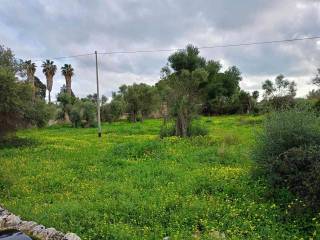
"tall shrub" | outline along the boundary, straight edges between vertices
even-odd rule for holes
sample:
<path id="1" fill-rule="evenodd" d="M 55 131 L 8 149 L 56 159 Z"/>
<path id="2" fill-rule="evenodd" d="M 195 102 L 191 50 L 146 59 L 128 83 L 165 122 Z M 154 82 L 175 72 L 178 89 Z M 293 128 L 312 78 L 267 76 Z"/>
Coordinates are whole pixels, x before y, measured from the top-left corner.
<path id="1" fill-rule="evenodd" d="M 296 189 L 302 189 L 306 188 L 306 182 L 310 186 L 316 186 L 320 185 L 320 178 L 310 178 L 310 176 L 316 175 L 316 172 L 319 171 L 319 159 L 320 131 L 320 118 L 311 110 L 307 108 L 295 108 L 271 113 L 266 118 L 261 132 L 257 135 L 255 148 L 253 152 L 253 156 L 256 160 L 260 168 L 266 175 L 273 187 L 284 187 L 308 201 L 316 196 L 317 200 L 320 200 L 320 191 L 312 190 L 302 191 Z M 312 191 L 318 192 L 314 195 Z"/>

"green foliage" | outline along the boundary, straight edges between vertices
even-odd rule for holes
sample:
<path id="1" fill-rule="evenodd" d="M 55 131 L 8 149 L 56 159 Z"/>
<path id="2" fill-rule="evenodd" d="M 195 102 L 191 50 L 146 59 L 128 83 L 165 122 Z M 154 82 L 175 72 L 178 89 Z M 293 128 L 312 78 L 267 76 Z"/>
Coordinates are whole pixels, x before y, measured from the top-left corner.
<path id="1" fill-rule="evenodd" d="M 49 120 L 54 118 L 55 110 L 55 106 L 51 106 L 47 104 L 44 100 L 39 99 L 35 99 L 35 100 L 32 105 L 27 106 L 24 114 L 24 118 L 27 123 L 40 128 L 46 126 L 49 121 Z"/>
<path id="2" fill-rule="evenodd" d="M 221 72 L 222 65 L 218 62 L 213 60 L 206 61 L 206 59 L 200 56 L 198 49 L 191 45 L 187 45 L 186 49 L 178 51 L 169 56 L 167 65 L 162 70 L 162 79 L 156 85 L 162 102 L 160 111 L 166 120 L 168 114 L 165 110 L 169 110 L 169 114 L 176 120 L 176 136 L 187 136 L 187 130 L 193 119 L 200 110 L 206 114 L 221 113 L 227 111 L 227 113 L 234 113 L 244 109 L 240 107 L 250 104 L 247 108 L 254 106 L 250 103 L 243 103 L 243 100 L 234 101 L 234 95 L 238 94 L 240 89 L 239 84 L 242 78 L 239 70 L 234 65 L 225 71 Z M 222 101 L 224 106 L 223 111 L 221 105 Z"/>
<path id="3" fill-rule="evenodd" d="M 3 138 L 6 134 L 10 132 L 14 132 L 17 128 L 25 126 L 27 124 L 24 116 L 27 110 L 32 104 L 31 100 L 32 98 L 32 91 L 29 85 L 23 82 L 18 82 L 13 73 L 6 68 L 0 68 L 0 138 Z"/>
<path id="4" fill-rule="evenodd" d="M 13 53 L 10 48 L 5 48 L 4 46 L 0 45 L 0 68 L 4 68 L 6 69 L 14 75 L 16 75 L 16 74 L 22 77 L 26 75 L 25 74 L 24 64 L 22 60 L 15 58 L 15 57 Z"/>
<path id="5" fill-rule="evenodd" d="M 199 50 L 195 46 L 189 45 L 184 50 L 176 51 L 178 52 L 172 54 L 168 59 L 168 63 L 173 70 L 177 72 L 179 72 L 183 70 L 187 70 L 191 72 L 199 68 L 201 68 L 205 67 L 206 62 L 204 58 L 199 56 Z"/>
<path id="6" fill-rule="evenodd" d="M 115 121 L 118 120 L 124 114 L 126 105 L 125 106 L 125 102 L 120 98 L 115 98 L 117 99 L 113 99 L 110 103 L 107 103 L 101 106 L 101 118 L 103 122 L 107 122 L 106 121 L 110 123 Z"/>
<path id="7" fill-rule="evenodd" d="M 209 131 L 207 130 L 205 125 L 197 123 L 198 122 L 193 122 L 189 127 L 187 131 L 187 135 L 190 137 L 195 136 L 203 136 L 207 135 Z"/>
<path id="8" fill-rule="evenodd" d="M 203 111 L 206 114 L 234 114 L 238 112 L 240 107 L 239 99 L 237 95 L 233 95 L 233 96 L 229 98 L 224 96 L 217 97 L 206 102 L 205 107 Z"/>
<path id="9" fill-rule="evenodd" d="M 71 107 L 70 114 L 70 120 L 73 126 L 76 127 L 91 127 L 95 126 L 96 122 L 96 106 L 93 102 L 89 101 L 76 101 L 74 105 Z"/>
<path id="10" fill-rule="evenodd" d="M 138 160 L 142 158 L 152 158 L 152 160 L 156 160 L 159 155 L 164 154 L 163 152 L 164 144 L 158 141 L 154 140 L 150 141 L 140 142 L 131 142 L 121 143 L 113 147 L 113 148 L 110 153 L 113 157 L 119 158 L 121 159 L 126 158 L 129 160 Z"/>
<path id="11" fill-rule="evenodd" d="M 315 102 L 314 107 L 315 111 L 318 111 L 316 112 L 320 113 L 320 98 L 319 100 Z"/>
<path id="12" fill-rule="evenodd" d="M 308 99 L 313 99 L 320 100 L 320 89 L 314 90 L 314 89 L 310 91 L 307 96 Z"/>
<path id="13" fill-rule="evenodd" d="M 0 121 L 1 125 L 0 130 L 0 136 L 4 137 L 7 133 L 15 131 L 16 129 L 30 126 L 44 127 L 48 123 L 49 119 L 53 117 L 53 113 L 54 109 L 46 104 L 44 100 L 37 98 L 32 102 L 32 90 L 29 84 L 24 82 L 18 81 L 12 74 L 12 73 L 0 68 Z"/>
<path id="14" fill-rule="evenodd" d="M 275 186 L 288 188 L 292 192 L 299 196 L 304 202 L 309 207 L 313 208 L 313 210 L 318 211 L 320 208 L 320 150 L 319 146 L 310 146 L 306 147 L 292 148 L 272 160 L 271 169 L 272 173 L 272 181 Z"/>
<path id="15" fill-rule="evenodd" d="M 195 121 L 188 127 L 187 132 L 187 136 L 190 137 L 203 136 L 208 135 L 208 130 L 205 125 Z M 168 124 L 163 124 L 160 129 L 160 138 L 162 138 L 176 136 L 176 130 L 175 126 L 171 123 L 166 123 Z"/>
<path id="16" fill-rule="evenodd" d="M 87 97 L 80 99 L 83 101 L 91 101 L 96 104 L 97 104 L 97 95 L 95 92 L 94 94 L 90 94 L 86 96 Z M 104 95 L 101 95 L 103 96 L 100 96 L 100 104 L 103 105 L 107 103 L 108 98 Z"/>
<path id="17" fill-rule="evenodd" d="M 316 229 L 317 218 L 313 220 L 307 217 L 293 218 L 286 214 L 287 206 L 283 206 L 272 199 L 266 200 L 267 185 L 263 178 L 252 180 L 251 169 L 256 165 L 248 156 L 253 143 L 254 133 L 253 128 L 259 128 L 259 124 L 239 124 L 241 118 L 245 123 L 257 118 L 248 116 L 209 117 L 194 120 L 210 131 L 206 137 L 183 138 L 173 137 L 159 139 L 161 120 L 148 120 L 132 124 L 125 121 L 101 125 L 106 137 L 99 140 L 96 136 L 96 129 L 88 128 L 82 129 L 56 125 L 40 130 L 24 130 L 17 133 L 18 138 L 37 139 L 37 144 L 13 148 L 5 147 L 0 150 L 1 167 L 0 174 L 1 204 L 24 219 L 30 219 L 66 232 L 76 232 L 83 240 L 96 239 L 161 239 L 168 236 L 172 239 L 193 239 L 195 233 L 203 239 L 213 239 L 215 231 L 225 234 L 227 239 L 308 239 Z M 318 238 L 318 231 L 313 238 Z"/>
<path id="18" fill-rule="evenodd" d="M 239 111 L 240 105 L 238 100 L 239 86 L 240 81 L 242 80 L 240 71 L 234 66 L 230 68 L 224 72 L 220 72 L 221 67 L 220 62 L 208 61 L 206 68 L 209 74 L 208 81 L 202 86 L 203 88 L 202 90 L 204 94 L 204 102 L 202 111 L 206 114 L 233 114 Z"/>
<path id="19" fill-rule="evenodd" d="M 294 98 L 296 94 L 297 89 L 296 88 L 296 83 L 293 81 L 290 82 L 289 80 L 285 79 L 284 75 L 280 74 L 275 79 L 274 84 L 271 80 L 267 80 L 263 83 L 262 88 L 264 91 L 264 99 L 265 103 L 264 104 L 265 112 L 271 111 L 274 110 L 280 110 L 293 107 L 294 105 Z"/>
<path id="20" fill-rule="evenodd" d="M 46 89 L 47 89 L 45 84 L 42 83 L 39 78 L 35 76 L 34 79 L 35 77 L 35 86 L 36 90 L 35 94 L 37 98 L 44 100 L 45 100 L 46 94 Z"/>
<path id="21" fill-rule="evenodd" d="M 57 101 L 59 102 L 59 106 L 60 110 L 57 116 L 57 119 L 62 120 L 66 121 L 64 122 L 68 122 L 70 121 L 69 117 L 72 107 L 72 105 L 76 102 L 76 98 L 72 92 L 71 93 L 71 94 L 68 93 L 65 84 L 62 88 L 61 86 L 60 92 L 57 95 Z"/>
<path id="22" fill-rule="evenodd" d="M 170 124 L 163 124 L 160 129 L 160 135 L 159 133 L 160 138 L 171 137 L 171 136 L 175 136 L 175 129 L 174 125 Z"/>
<path id="23" fill-rule="evenodd" d="M 317 117 L 315 113 L 308 109 L 299 109 L 295 108 L 271 113 L 267 116 L 261 133 L 257 135 L 256 140 L 257 145 L 254 152 L 257 159 L 261 165 L 265 165 L 267 169 L 270 161 L 289 149 L 296 147 L 307 146 L 320 144 L 320 134 L 319 117 Z"/>
<path id="24" fill-rule="evenodd" d="M 158 103 L 158 98 L 157 93 L 155 88 L 146 84 L 142 83 L 138 84 L 134 83 L 133 85 L 122 85 L 119 89 L 118 94 L 114 94 L 115 101 L 125 101 L 126 110 L 129 114 L 129 120 L 132 122 L 136 122 L 138 119 L 138 117 L 140 114 L 142 122 L 146 117 L 148 117 L 153 110 L 157 109 Z"/>
<path id="25" fill-rule="evenodd" d="M 2 138 L 9 133 L 13 132 L 19 128 L 34 126 L 42 127 L 46 125 L 51 115 L 51 109 L 41 98 L 45 98 L 45 87 L 38 78 L 35 78 L 36 93 L 33 97 L 33 90 L 29 83 L 18 79 L 16 75 L 24 76 L 25 66 L 23 62 L 16 59 L 10 49 L 6 49 L 0 45 L 0 138 Z"/>
<path id="26" fill-rule="evenodd" d="M 162 80 L 164 84 L 166 84 L 168 88 L 167 93 L 168 94 L 167 99 L 169 111 L 169 115 L 175 120 L 175 135 L 177 136 L 184 137 L 188 136 L 188 130 L 191 124 L 193 119 L 197 114 L 200 101 L 201 94 L 199 86 L 206 81 L 208 76 L 207 72 L 203 69 L 197 69 L 191 72 L 188 70 L 181 70 L 181 72 L 177 72 L 173 73 Z"/>
<path id="27" fill-rule="evenodd" d="M 256 136 L 256 145 L 253 154 L 254 159 L 258 162 L 259 172 L 266 176 L 274 190 L 272 195 L 277 196 L 282 192 L 278 188 L 283 187 L 290 190 L 295 194 L 305 199 L 309 206 L 315 206 L 313 201 L 319 201 L 319 197 L 315 200 L 316 196 L 319 192 L 314 188 L 315 184 L 319 184 L 319 180 L 312 177 L 318 170 L 319 151 L 312 147 L 320 145 L 320 119 L 312 110 L 304 108 L 295 108 L 272 113 L 267 116 L 262 131 Z M 305 191 L 300 190 L 305 188 Z M 309 185 L 310 189 L 306 186 Z"/>
<path id="28" fill-rule="evenodd" d="M 73 105 L 70 111 L 70 120 L 74 128 L 75 127 L 80 127 L 81 123 L 81 112 L 82 114 L 81 110 L 82 110 L 81 102 L 77 102 L 77 103 Z M 63 115 L 59 116 L 62 117 L 63 117 Z"/>

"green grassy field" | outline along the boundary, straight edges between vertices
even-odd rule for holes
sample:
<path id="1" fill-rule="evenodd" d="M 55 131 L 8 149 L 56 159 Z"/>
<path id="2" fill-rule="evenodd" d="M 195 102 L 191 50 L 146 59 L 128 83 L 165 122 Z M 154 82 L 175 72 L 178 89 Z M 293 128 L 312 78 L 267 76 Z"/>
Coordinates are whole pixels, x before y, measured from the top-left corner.
<path id="1" fill-rule="evenodd" d="M 148 120 L 143 123 L 132 124 L 124 122 L 103 125 L 103 138 L 99 140 L 95 129 L 74 129 L 69 127 L 55 126 L 39 130 L 32 129 L 19 132 L 18 136 L 26 143 L 16 147 L 2 146 L 0 150 L 0 203 L 11 211 L 27 220 L 33 220 L 50 227 L 54 227 L 60 230 L 74 232 L 84 239 L 161 239 L 167 235 L 172 239 L 213 239 L 217 232 L 224 233 L 227 239 L 296 239 L 307 238 L 305 226 L 301 222 L 288 217 L 285 210 L 276 203 L 266 199 L 268 191 L 264 180 L 252 178 L 251 170 L 254 165 L 249 155 L 253 142 L 253 137 L 262 119 L 258 117 L 229 116 L 223 117 L 202 118 L 199 120 L 210 129 L 208 136 L 183 139 L 173 137 L 160 140 L 158 135 L 162 120 Z"/>

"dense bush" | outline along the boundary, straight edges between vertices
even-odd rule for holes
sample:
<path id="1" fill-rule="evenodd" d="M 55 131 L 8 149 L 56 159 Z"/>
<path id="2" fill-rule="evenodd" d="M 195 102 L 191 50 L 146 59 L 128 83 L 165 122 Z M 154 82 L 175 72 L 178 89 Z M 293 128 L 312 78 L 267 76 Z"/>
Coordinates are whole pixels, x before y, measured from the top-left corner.
<path id="1" fill-rule="evenodd" d="M 295 147 L 315 145 L 320 144 L 320 119 L 312 110 L 295 108 L 293 109 L 270 113 L 265 119 L 263 129 L 261 133 L 257 135 L 256 142 L 257 144 L 254 153 L 255 158 L 262 164 L 268 164 L 268 160 L 276 157 L 288 150 Z"/>
<path id="2" fill-rule="evenodd" d="M 313 107 L 316 112 L 320 113 L 320 100 L 318 100 L 314 103 Z"/>
<path id="3" fill-rule="evenodd" d="M 14 74 L 7 69 L 3 68 L 0 68 L 0 138 L 3 138 L 7 133 L 15 131 L 16 129 L 24 123 L 23 115 L 24 111 L 25 105 L 24 99 L 22 99 L 20 94 L 25 90 L 25 94 L 31 98 L 31 89 L 28 85 L 24 84 L 19 84 L 14 75 Z"/>
<path id="4" fill-rule="evenodd" d="M 276 158 L 272 159 L 271 166 L 272 177 L 272 181 L 274 185 L 283 187 L 288 188 L 292 192 L 296 194 L 301 198 L 305 200 L 304 202 L 310 206 L 315 209 L 319 209 L 320 205 L 320 146 L 311 146 L 309 147 L 292 148 L 285 152 L 281 154 Z"/>
<path id="5" fill-rule="evenodd" d="M 233 96 L 229 98 L 222 96 L 220 97 L 218 97 L 209 101 L 205 104 L 205 109 L 203 112 L 205 113 L 222 115 L 220 114 L 234 114 L 238 112 L 239 112 L 240 107 L 240 103 L 236 100 L 238 99 L 233 97 Z"/>
<path id="6" fill-rule="evenodd" d="M 266 175 L 273 187 L 281 186 L 287 188 L 293 192 L 302 196 L 306 199 L 313 199 L 319 193 L 313 194 L 313 187 L 320 183 L 315 177 L 311 177 L 319 170 L 313 168 L 318 168 L 319 149 L 311 147 L 320 145 L 320 120 L 316 113 L 306 108 L 294 108 L 277 112 L 273 112 L 266 117 L 262 131 L 257 135 L 256 142 L 256 146 L 253 153 L 253 157 L 257 160 L 258 165 L 262 171 Z M 300 190 L 306 188 L 306 183 L 311 188 L 304 191 Z"/>
<path id="7" fill-rule="evenodd" d="M 60 110 L 58 115 L 57 118 L 58 120 L 62 120 L 66 122 L 70 122 L 70 115 L 73 105 L 76 101 L 76 99 L 74 95 L 66 93 L 65 87 L 62 87 L 60 93 L 58 93 L 57 98 L 58 103 L 59 101 L 59 106 Z"/>
<path id="8" fill-rule="evenodd" d="M 109 103 L 107 103 L 102 106 L 101 107 L 101 120 L 105 122 L 109 122 L 110 123 L 117 120 L 124 114 L 125 108 L 125 102 L 120 100 L 114 99 Z"/>
<path id="9" fill-rule="evenodd" d="M 81 106 L 78 102 L 78 104 L 76 104 L 71 108 L 70 115 L 70 120 L 72 124 L 73 127 L 79 127 L 81 124 Z M 62 117 L 63 119 L 63 114 L 64 113 L 60 112 L 60 118 Z"/>
<path id="10" fill-rule="evenodd" d="M 204 126 L 198 123 L 193 122 L 192 125 L 190 125 L 187 132 L 188 136 L 204 136 L 208 134 L 208 129 Z"/>
<path id="11" fill-rule="evenodd" d="M 32 126 L 42 127 L 46 125 L 49 120 L 52 116 L 52 106 L 47 105 L 44 100 L 37 97 L 32 102 L 32 91 L 31 87 L 29 83 L 23 81 L 19 81 L 14 75 L 14 74 L 7 69 L 0 67 L 0 138 L 2 138 L 7 134 L 16 130 L 20 128 Z"/>
<path id="12" fill-rule="evenodd" d="M 162 125 L 160 131 L 160 138 L 168 137 L 176 135 L 175 134 L 175 129 L 173 125 L 171 124 L 164 124 L 166 125 Z"/>
<path id="13" fill-rule="evenodd" d="M 77 101 L 72 107 L 70 113 L 70 122 L 71 120 L 73 126 L 76 127 L 90 127 L 95 126 L 96 120 L 96 107 L 94 103 L 90 101 Z"/>
<path id="14" fill-rule="evenodd" d="M 53 105 L 47 105 L 45 101 L 40 99 L 36 99 L 34 103 L 27 108 L 24 117 L 27 122 L 33 126 L 41 127 L 45 127 L 49 121 L 49 120 L 53 118 L 55 111 L 55 106 Z"/>

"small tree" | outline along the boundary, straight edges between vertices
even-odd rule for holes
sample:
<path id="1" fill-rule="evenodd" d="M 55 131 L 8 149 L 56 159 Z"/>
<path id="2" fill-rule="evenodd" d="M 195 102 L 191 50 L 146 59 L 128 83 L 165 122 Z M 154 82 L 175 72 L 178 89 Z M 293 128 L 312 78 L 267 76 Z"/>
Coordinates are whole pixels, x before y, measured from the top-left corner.
<path id="1" fill-rule="evenodd" d="M 283 75 L 278 75 L 275 80 L 275 84 L 271 80 L 267 80 L 263 83 L 262 88 L 264 91 L 264 99 L 270 104 L 272 108 L 276 109 L 280 109 L 285 108 L 293 104 L 293 100 L 296 94 L 296 84 L 294 81 L 290 81 L 286 79 Z"/>
<path id="2" fill-rule="evenodd" d="M 314 89 L 312 90 L 308 93 L 307 98 L 311 100 L 313 99 L 316 100 L 320 100 L 320 89 L 314 90 Z"/>
<path id="3" fill-rule="evenodd" d="M 102 121 L 106 121 L 110 123 L 117 120 L 125 113 L 126 105 L 126 104 L 123 99 L 122 95 L 121 95 L 114 93 L 113 94 L 112 100 L 110 103 L 106 103 L 102 105 L 101 110 L 101 115 Z"/>
<path id="4" fill-rule="evenodd" d="M 158 84 L 158 89 L 163 90 L 161 98 L 168 107 L 169 115 L 175 119 L 175 135 L 182 137 L 188 136 L 191 131 L 191 124 L 193 119 L 198 111 L 198 109 L 201 105 L 202 87 L 208 79 L 208 73 L 205 69 L 206 65 L 205 59 L 199 55 L 199 51 L 196 47 L 189 45 L 183 50 L 181 50 L 169 56 L 167 66 L 162 69 L 162 79 Z"/>
<path id="5" fill-rule="evenodd" d="M 170 114 L 175 120 L 175 135 L 182 137 L 188 136 L 188 130 L 191 126 L 191 123 L 197 112 L 200 102 L 201 92 L 199 89 L 199 85 L 206 80 L 208 76 L 207 72 L 203 69 L 197 69 L 191 72 L 188 70 L 182 70 L 181 73 L 177 73 L 170 75 L 167 79 L 168 84 L 170 88 L 168 99 L 169 99 L 169 106 Z"/>
<path id="6" fill-rule="evenodd" d="M 154 110 L 158 108 L 159 102 L 159 97 L 155 88 L 155 87 L 147 85 L 148 84 L 143 84 L 142 86 L 141 84 L 140 94 L 141 108 L 140 106 L 141 115 L 141 119 L 142 121 L 150 115 Z"/>
<path id="7" fill-rule="evenodd" d="M 28 62 L 29 69 L 26 69 L 26 64 L 21 60 L 16 60 L 10 49 L 6 49 L 0 45 L 0 138 L 5 137 L 8 133 L 13 132 L 20 128 L 31 126 L 36 126 L 41 127 L 46 125 L 51 115 L 51 110 L 41 98 L 43 93 L 40 80 L 34 76 L 35 65 L 30 62 Z M 26 70 L 28 70 L 29 81 L 23 81 L 19 80 L 18 76 L 23 77 Z M 37 88 L 36 95 L 35 94 L 35 87 Z M 31 80 L 33 83 L 29 84 Z"/>
<path id="8" fill-rule="evenodd" d="M 252 94 L 252 98 L 256 101 L 258 101 L 259 96 L 259 94 L 260 96 L 259 91 L 253 91 Z"/>
<path id="9" fill-rule="evenodd" d="M 0 67 L 6 69 L 14 75 L 14 76 L 17 75 L 21 77 L 25 77 L 26 73 L 25 64 L 23 60 L 15 58 L 14 54 L 13 53 L 10 48 L 5 48 L 4 46 L 0 45 Z"/>
<path id="10" fill-rule="evenodd" d="M 74 127 L 80 127 L 78 126 L 85 127 L 91 127 L 95 125 L 96 121 L 96 105 L 91 101 L 83 101 L 77 100 L 72 106 L 70 112 L 70 119 L 73 126 Z"/>
<path id="11" fill-rule="evenodd" d="M 27 106 L 31 104 L 32 90 L 29 84 L 22 82 L 18 82 L 13 73 L 8 69 L 0 67 L 0 138 L 3 138 L 7 133 L 12 132 L 25 125 L 24 113 Z"/>
<path id="12" fill-rule="evenodd" d="M 71 90 L 71 94 L 68 93 L 66 88 L 65 85 L 61 87 L 60 91 L 61 92 L 57 94 L 57 101 L 59 102 L 61 110 L 61 114 L 57 117 L 60 119 L 62 119 L 67 123 L 71 122 L 70 121 L 70 112 L 73 104 L 75 103 L 76 99 L 72 91 Z"/>
<path id="13" fill-rule="evenodd" d="M 142 122 L 144 118 L 148 117 L 150 113 L 154 110 L 157 105 L 158 99 L 156 96 L 156 92 L 155 88 L 146 84 L 142 83 L 138 84 L 134 83 L 133 85 L 122 85 L 119 89 L 119 93 L 126 104 L 126 109 L 129 114 L 130 118 L 129 118 L 131 122 L 136 122 L 140 114 Z"/>
<path id="14" fill-rule="evenodd" d="M 97 104 L 97 95 L 95 92 L 94 94 L 90 94 L 88 95 L 84 98 L 81 100 L 87 100 L 91 101 L 96 104 Z M 107 103 L 108 99 L 105 95 L 102 95 L 100 98 L 101 103 L 100 101 L 100 103 L 103 105 Z"/>

